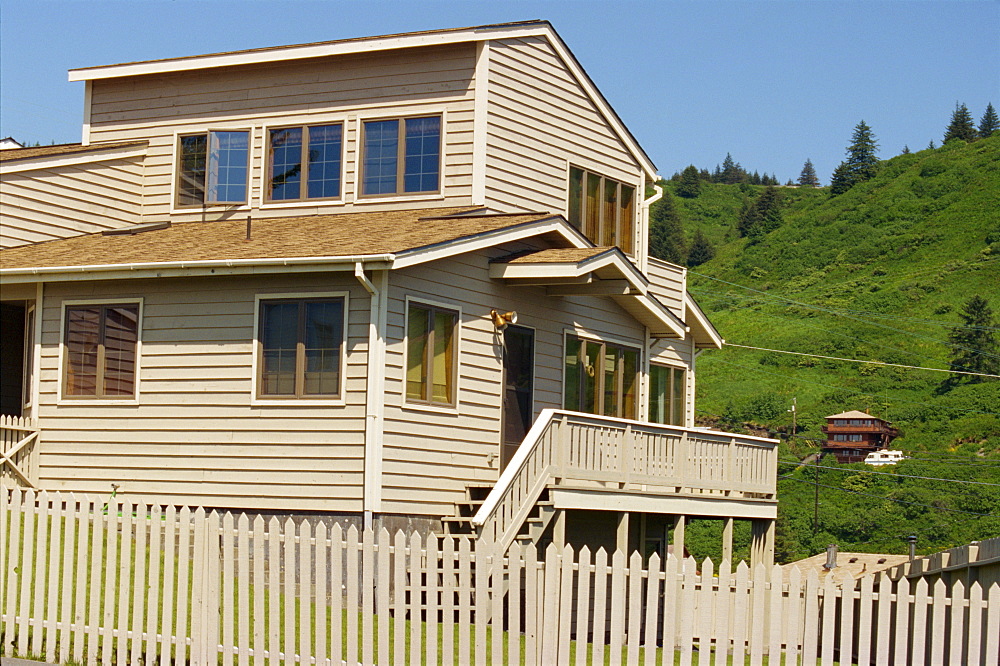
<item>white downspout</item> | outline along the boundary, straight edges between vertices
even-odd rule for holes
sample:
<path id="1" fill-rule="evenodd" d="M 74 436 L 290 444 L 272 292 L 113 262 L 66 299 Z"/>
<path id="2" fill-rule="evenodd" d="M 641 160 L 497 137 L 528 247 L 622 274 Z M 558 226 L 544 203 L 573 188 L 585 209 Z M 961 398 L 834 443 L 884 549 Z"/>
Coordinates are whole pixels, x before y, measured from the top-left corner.
<path id="1" fill-rule="evenodd" d="M 364 273 L 362 262 L 356 262 L 354 276 L 370 295 L 369 334 L 368 343 L 364 455 L 363 512 L 363 525 L 366 529 L 373 527 L 373 515 L 381 512 L 381 485 L 384 408 L 383 402 L 384 392 L 385 305 L 388 277 L 388 271 L 380 271 L 378 288 Z"/>
<path id="2" fill-rule="evenodd" d="M 654 181 L 652 181 L 652 186 L 655 192 L 650 198 L 643 200 L 642 207 L 642 212 L 641 229 L 645 232 L 640 235 L 641 250 L 638 255 L 640 260 L 639 268 L 644 273 L 647 271 L 649 226 L 649 210 L 652 204 L 661 199 L 663 195 L 663 188 Z"/>

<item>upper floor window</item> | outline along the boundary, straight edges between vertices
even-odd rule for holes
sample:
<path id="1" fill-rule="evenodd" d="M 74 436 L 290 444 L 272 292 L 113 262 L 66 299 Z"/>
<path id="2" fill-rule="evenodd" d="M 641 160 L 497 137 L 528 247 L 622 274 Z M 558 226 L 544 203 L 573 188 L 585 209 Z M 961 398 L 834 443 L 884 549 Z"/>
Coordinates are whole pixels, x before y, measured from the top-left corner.
<path id="1" fill-rule="evenodd" d="M 596 341 L 587 340 L 571 334 L 566 338 L 564 385 L 564 408 L 569 410 L 632 419 L 637 417 L 637 406 L 639 359 L 638 349 Z"/>
<path id="2" fill-rule="evenodd" d="M 341 164 L 343 129 L 342 124 L 303 126 L 269 130 L 269 166 L 267 199 L 271 201 L 283 201 L 324 198 L 338 198 L 341 194 Z"/>
<path id="3" fill-rule="evenodd" d="M 681 426 L 685 426 L 685 369 L 661 365 L 651 364 L 649 371 L 650 386 L 649 399 L 649 413 L 648 417 L 650 422 Z"/>
<path id="4" fill-rule="evenodd" d="M 362 194 L 366 196 L 436 192 L 440 189 L 441 116 L 427 116 L 396 119 L 364 121 L 363 129 Z"/>
<path id="5" fill-rule="evenodd" d="M 66 307 L 64 339 L 64 398 L 108 398 L 112 399 L 131 398 L 135 396 L 139 313 L 139 303 L 120 304 L 72 305 Z"/>
<path id="6" fill-rule="evenodd" d="M 634 251 L 635 213 L 635 188 L 583 169 L 571 166 L 569 176 L 568 221 L 598 246 L 617 246 L 630 255 Z"/>
<path id="7" fill-rule="evenodd" d="M 457 361 L 456 346 L 459 315 L 456 311 L 413 302 L 408 304 L 406 327 L 407 344 L 406 349 L 406 398 L 408 402 L 418 402 L 444 406 L 456 405 L 456 385 Z"/>
<path id="8" fill-rule="evenodd" d="M 277 299 L 260 301 L 259 318 L 259 363 L 258 396 L 270 398 L 293 398 L 298 397 L 337 398 L 341 393 L 342 358 L 345 332 L 344 317 L 344 297 L 331 298 Z"/>
<path id="9" fill-rule="evenodd" d="M 179 137 L 178 191 L 177 204 L 183 206 L 224 203 L 247 203 L 249 155 L 249 131 L 235 131 L 211 131 Z"/>

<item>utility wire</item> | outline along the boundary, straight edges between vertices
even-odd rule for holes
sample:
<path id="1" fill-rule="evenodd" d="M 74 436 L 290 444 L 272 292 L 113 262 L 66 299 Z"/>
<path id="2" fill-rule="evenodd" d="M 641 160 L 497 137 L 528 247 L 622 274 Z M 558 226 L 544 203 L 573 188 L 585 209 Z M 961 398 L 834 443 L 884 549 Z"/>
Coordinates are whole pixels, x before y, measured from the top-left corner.
<path id="1" fill-rule="evenodd" d="M 813 467 L 823 469 L 828 469 L 845 472 L 872 474 L 890 476 L 900 478 L 907 478 L 938 481 L 942 481 L 996 487 L 1000 487 L 1000 484 L 984 482 L 921 476 L 862 470 L 858 470 L 850 468 L 843 468 L 820 465 L 813 463 L 805 463 L 801 461 L 783 460 L 778 460 L 779 464 L 794 464 L 800 466 Z"/>
<path id="2" fill-rule="evenodd" d="M 862 363 L 878 365 L 939 372 L 994 378 L 1000 378 L 1000 375 L 944 369 L 923 367 L 878 361 L 874 361 L 837 357 L 799 352 L 758 347 L 724 342 L 725 346 L 736 347 L 771 352 L 780 353 L 847 362 Z"/>
<path id="3" fill-rule="evenodd" d="M 793 480 L 821 487 L 839 490 L 843 492 L 865 496 L 903 504 L 914 505 L 943 511 L 980 516 L 991 517 L 995 515 L 991 513 L 981 513 L 943 507 L 939 507 L 927 504 L 891 498 L 880 495 L 847 489 L 832 485 L 819 483 L 802 479 L 789 475 L 778 475 L 779 477 Z"/>
<path id="4" fill-rule="evenodd" d="M 784 297 L 771 295 L 765 292 L 710 276 L 692 271 L 688 271 L 692 274 L 757 293 L 767 297 L 800 306 L 837 315 L 873 326 L 952 347 L 989 357 L 1000 358 L 1000 356 L 935 338 L 888 326 L 851 315 L 839 313 L 831 309 L 805 303 Z"/>

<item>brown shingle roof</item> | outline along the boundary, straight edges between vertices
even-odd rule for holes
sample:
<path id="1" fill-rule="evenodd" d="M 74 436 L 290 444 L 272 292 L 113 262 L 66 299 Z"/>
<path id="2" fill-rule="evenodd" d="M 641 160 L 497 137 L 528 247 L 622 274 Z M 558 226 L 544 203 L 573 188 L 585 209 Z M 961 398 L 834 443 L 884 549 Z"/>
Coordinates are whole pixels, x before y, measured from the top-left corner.
<path id="1" fill-rule="evenodd" d="M 372 255 L 394 253 L 438 244 L 552 218 L 544 213 L 506 214 L 469 214 L 474 208 L 458 208 L 356 213 L 253 219 L 251 226 L 251 240 L 246 240 L 246 217 L 238 217 L 223 221 L 179 223 L 165 228 L 156 228 L 131 235 L 107 235 L 99 233 L 0 250 L 0 268 L 7 269 L 170 262 L 189 262 L 211 260 L 240 260 Z"/>
<path id="2" fill-rule="evenodd" d="M 526 264 L 578 263 L 615 249 L 611 247 L 589 247 L 587 248 L 555 248 L 516 254 L 496 259 L 493 263 Z"/>
<path id="3" fill-rule="evenodd" d="M 8 149 L 0 152 L 0 162 L 5 162 L 42 157 L 52 157 L 91 152 L 131 146 L 146 145 L 147 141 L 128 141 L 111 143 L 84 145 L 79 143 Z"/>

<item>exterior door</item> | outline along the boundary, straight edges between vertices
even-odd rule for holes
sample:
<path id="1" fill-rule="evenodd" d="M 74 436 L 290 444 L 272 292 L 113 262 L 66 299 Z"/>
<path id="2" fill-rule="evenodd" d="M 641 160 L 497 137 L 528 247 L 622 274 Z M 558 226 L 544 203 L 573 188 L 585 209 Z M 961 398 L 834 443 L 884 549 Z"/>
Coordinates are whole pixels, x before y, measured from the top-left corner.
<path id="1" fill-rule="evenodd" d="M 510 325 L 503 331 L 504 345 L 504 376 L 503 417 L 501 451 L 501 471 L 508 465 L 531 426 L 533 413 L 534 347 L 534 330 L 520 326 Z"/>

